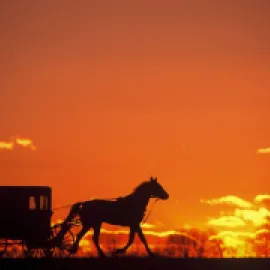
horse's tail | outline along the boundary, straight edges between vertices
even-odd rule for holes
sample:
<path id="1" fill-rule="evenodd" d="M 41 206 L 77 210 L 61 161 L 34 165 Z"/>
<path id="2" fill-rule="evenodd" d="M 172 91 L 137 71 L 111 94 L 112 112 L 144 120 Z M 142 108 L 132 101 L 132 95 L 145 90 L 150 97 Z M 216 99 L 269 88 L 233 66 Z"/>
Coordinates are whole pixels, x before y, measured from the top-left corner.
<path id="1" fill-rule="evenodd" d="M 67 232 L 70 227 L 70 223 L 76 215 L 80 215 L 80 211 L 82 207 L 83 203 L 81 202 L 79 202 L 72 205 L 69 213 L 65 220 L 61 223 L 61 229 L 57 235 L 56 240 L 57 241 L 59 240 L 61 244 L 61 242 L 63 238 L 65 233 Z"/>
<path id="2" fill-rule="evenodd" d="M 76 203 L 72 205 L 69 213 L 67 217 L 64 222 L 64 223 L 69 222 L 77 215 L 80 214 L 80 210 L 81 210 L 83 203 L 81 202 L 77 202 L 79 203 Z"/>

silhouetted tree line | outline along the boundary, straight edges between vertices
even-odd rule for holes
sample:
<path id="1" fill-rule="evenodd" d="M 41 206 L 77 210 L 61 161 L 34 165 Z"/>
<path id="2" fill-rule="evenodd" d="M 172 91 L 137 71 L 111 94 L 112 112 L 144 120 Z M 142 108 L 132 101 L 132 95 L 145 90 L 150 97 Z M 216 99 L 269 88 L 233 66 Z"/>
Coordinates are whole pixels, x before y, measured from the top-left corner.
<path id="1" fill-rule="evenodd" d="M 183 229 L 177 234 L 173 234 L 166 237 L 166 239 L 157 237 L 155 244 L 151 245 L 154 252 L 161 255 L 171 257 L 189 258 L 193 257 L 206 258 L 223 258 L 226 251 L 226 256 L 233 257 L 237 257 L 237 249 L 233 247 L 226 247 L 222 239 L 217 238 L 214 231 L 203 232 L 198 229 L 193 229 L 187 230 Z M 254 251 L 257 257 L 263 257 L 268 258 L 270 255 L 270 217 L 268 217 L 266 223 L 258 228 L 256 238 L 245 239 L 246 246 L 244 247 L 243 254 L 249 254 L 250 250 Z M 116 235 L 110 234 L 102 234 L 101 241 L 102 245 L 109 255 L 111 253 L 120 246 L 126 243 L 127 239 L 127 235 L 121 234 Z M 144 250 L 140 242 L 136 239 L 132 248 L 128 251 L 127 255 L 132 256 L 148 256 L 144 252 Z M 3 257 L 22 257 L 24 256 L 22 251 L 20 245 L 9 246 Z M 81 246 L 77 256 L 97 256 L 95 249 L 90 247 L 85 251 Z M 91 239 L 91 235 L 85 237 Z M 90 245 L 92 245 L 90 240 Z"/>

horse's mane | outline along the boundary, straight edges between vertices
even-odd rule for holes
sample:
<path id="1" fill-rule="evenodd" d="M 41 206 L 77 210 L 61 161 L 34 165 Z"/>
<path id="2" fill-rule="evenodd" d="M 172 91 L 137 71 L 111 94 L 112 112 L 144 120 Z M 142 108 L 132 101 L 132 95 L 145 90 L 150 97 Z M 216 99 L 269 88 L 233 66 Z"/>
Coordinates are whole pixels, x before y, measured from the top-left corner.
<path id="1" fill-rule="evenodd" d="M 129 195 L 134 195 L 138 193 L 144 189 L 147 184 L 149 184 L 149 181 L 145 181 L 141 183 L 136 187 L 134 188 L 132 193 Z"/>
<path id="2" fill-rule="evenodd" d="M 141 192 L 139 191 L 142 191 L 145 186 L 149 183 L 149 181 L 145 181 L 141 183 L 136 187 L 135 187 L 131 193 L 122 197 L 119 197 L 118 200 L 128 199 L 129 198 L 134 196 L 132 195 L 135 195 L 139 193 Z"/>

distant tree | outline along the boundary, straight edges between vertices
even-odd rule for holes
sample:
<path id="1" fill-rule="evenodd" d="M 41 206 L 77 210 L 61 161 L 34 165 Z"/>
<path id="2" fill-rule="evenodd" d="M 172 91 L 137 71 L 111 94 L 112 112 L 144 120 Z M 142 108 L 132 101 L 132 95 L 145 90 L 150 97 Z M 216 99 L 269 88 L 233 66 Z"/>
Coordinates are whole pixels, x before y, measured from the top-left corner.
<path id="1" fill-rule="evenodd" d="M 222 239 L 218 238 L 212 238 L 212 239 L 208 241 L 208 251 L 211 255 L 213 257 L 223 258 L 223 254 L 225 249 L 224 248 L 224 244 Z"/>
<path id="2" fill-rule="evenodd" d="M 204 245 L 203 247 L 202 245 L 198 247 L 197 250 L 198 258 L 203 258 L 204 256 L 205 250 Z"/>
<path id="3" fill-rule="evenodd" d="M 263 256 L 266 258 L 268 258 L 270 253 L 270 224 L 266 224 L 262 226 L 261 226 L 256 236 L 256 251 L 258 256 Z"/>
<path id="4" fill-rule="evenodd" d="M 182 257 L 186 258 L 189 258 L 189 251 L 187 247 L 185 250 L 184 248 L 184 256 Z"/>
<path id="5" fill-rule="evenodd" d="M 195 248 L 196 246 L 196 240 L 187 235 L 183 234 L 184 235 L 181 234 L 177 235 L 172 235 L 168 237 L 168 241 L 167 244 L 168 248 L 167 248 L 166 252 L 168 252 L 170 256 L 186 257 L 184 258 L 190 257 L 190 255 Z"/>
<path id="6" fill-rule="evenodd" d="M 227 256 L 231 257 L 232 258 L 236 258 L 237 256 L 237 248 L 233 247 L 227 247 L 226 250 Z"/>

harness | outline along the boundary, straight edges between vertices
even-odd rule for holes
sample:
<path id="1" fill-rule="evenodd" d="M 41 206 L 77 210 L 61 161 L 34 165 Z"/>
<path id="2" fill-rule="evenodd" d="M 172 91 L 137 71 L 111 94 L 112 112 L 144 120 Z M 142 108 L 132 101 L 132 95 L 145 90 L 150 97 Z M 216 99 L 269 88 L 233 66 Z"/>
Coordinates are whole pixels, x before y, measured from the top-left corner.
<path id="1" fill-rule="evenodd" d="M 150 206 L 150 211 L 149 209 L 148 213 L 142 221 L 141 223 L 143 224 L 147 221 L 151 214 L 155 204 L 156 204 L 159 199 L 157 198 L 156 197 L 151 207 Z M 66 205 L 59 207 L 51 209 L 54 211 L 57 210 L 64 209 L 68 208 L 74 205 L 75 204 L 67 204 L 69 205 Z M 109 200 L 113 201 L 117 200 L 122 199 L 122 197 L 120 197 L 116 199 L 114 198 L 110 198 L 106 200 Z"/>
<path id="2" fill-rule="evenodd" d="M 149 211 L 148 212 L 148 213 L 144 219 L 143 218 L 142 224 L 144 224 L 148 219 L 151 214 L 155 204 L 159 199 L 157 198 L 156 197 Z"/>
<path id="3" fill-rule="evenodd" d="M 71 207 L 73 204 L 68 204 L 70 205 L 67 205 L 55 208 L 52 208 L 53 211 L 67 208 Z"/>

